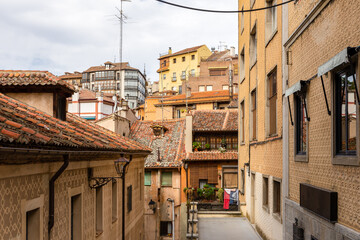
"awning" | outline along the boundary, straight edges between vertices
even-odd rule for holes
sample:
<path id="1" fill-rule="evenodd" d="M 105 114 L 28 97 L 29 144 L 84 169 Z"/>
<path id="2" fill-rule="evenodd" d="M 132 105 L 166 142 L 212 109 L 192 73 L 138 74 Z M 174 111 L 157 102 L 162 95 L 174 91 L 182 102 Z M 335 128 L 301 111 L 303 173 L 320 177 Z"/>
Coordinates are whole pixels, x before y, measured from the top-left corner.
<path id="1" fill-rule="evenodd" d="M 285 97 L 288 97 L 293 94 L 302 90 L 302 86 L 303 88 L 304 86 L 307 82 L 308 81 L 301 80 L 299 81 L 294 84 L 289 88 L 285 91 Z"/>
<path id="2" fill-rule="evenodd" d="M 343 50 L 324 64 L 319 67 L 317 76 L 319 77 L 332 70 L 340 65 L 350 63 L 350 57 L 358 53 L 360 49 L 360 45 L 359 47 L 348 47 Z"/>

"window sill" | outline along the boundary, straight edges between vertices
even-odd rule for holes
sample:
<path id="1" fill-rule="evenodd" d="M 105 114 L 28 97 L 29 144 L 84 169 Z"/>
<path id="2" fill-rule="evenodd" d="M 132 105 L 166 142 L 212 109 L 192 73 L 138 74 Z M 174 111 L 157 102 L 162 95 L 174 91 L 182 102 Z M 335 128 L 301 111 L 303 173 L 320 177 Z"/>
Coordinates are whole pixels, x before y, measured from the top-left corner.
<path id="1" fill-rule="evenodd" d="M 161 185 L 161 187 L 170 187 L 171 189 L 172 185 Z"/>
<path id="2" fill-rule="evenodd" d="M 266 40 L 265 44 L 265 48 L 266 48 L 273 38 L 274 38 L 278 31 L 277 28 L 273 31 L 273 32 L 268 39 L 269 40 Z"/>
<path id="3" fill-rule="evenodd" d="M 272 134 L 266 137 L 267 140 L 270 139 L 278 137 L 278 134 L 276 133 L 274 134 Z"/>
<path id="4" fill-rule="evenodd" d="M 351 156 L 347 155 L 337 155 L 332 158 L 332 164 L 335 165 L 355 166 L 360 166 L 360 162 L 358 156 L 356 155 Z"/>
<path id="5" fill-rule="evenodd" d="M 297 162 L 306 162 L 307 164 L 308 160 L 308 155 L 306 154 L 296 154 L 294 158 L 294 161 Z"/>
<path id="6" fill-rule="evenodd" d="M 240 146 L 244 146 L 245 144 L 245 142 L 241 142 L 240 145 Z"/>
<path id="7" fill-rule="evenodd" d="M 263 210 L 264 210 L 268 213 L 270 213 L 268 205 L 264 205 L 262 206 Z"/>
<path id="8" fill-rule="evenodd" d="M 281 212 L 277 212 L 272 214 L 274 218 L 275 219 L 281 223 L 282 223 L 282 219 L 280 213 Z"/>

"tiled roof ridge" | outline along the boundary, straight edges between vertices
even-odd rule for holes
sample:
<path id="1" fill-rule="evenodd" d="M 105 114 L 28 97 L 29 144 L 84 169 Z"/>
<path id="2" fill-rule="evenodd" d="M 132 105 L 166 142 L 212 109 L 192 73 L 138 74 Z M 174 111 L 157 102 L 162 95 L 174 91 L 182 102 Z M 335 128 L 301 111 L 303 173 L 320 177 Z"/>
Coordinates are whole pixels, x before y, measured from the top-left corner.
<path id="1" fill-rule="evenodd" d="M 223 153 L 219 151 L 202 151 L 200 152 L 188 152 L 186 155 L 185 161 L 186 160 L 198 161 L 201 160 L 213 161 L 220 160 L 237 160 L 238 158 L 238 153 L 237 151 L 231 152 L 225 152 Z"/>
<path id="2" fill-rule="evenodd" d="M 222 128 L 223 131 L 225 129 L 228 121 L 229 115 L 229 111 L 227 111 L 226 114 L 225 118 Z"/>
<path id="3" fill-rule="evenodd" d="M 86 148 L 103 150 L 150 151 L 147 147 L 141 145 L 133 140 L 125 138 L 99 126 L 88 122 L 73 114 L 67 112 L 67 117 L 68 121 L 62 121 L 29 105 L 0 93 L 0 124 L 0 140 L 5 140 L 5 142 L 24 144 L 35 143 L 39 146 L 45 146 L 58 148 L 65 147 L 77 148 L 81 147 Z"/>
<path id="4" fill-rule="evenodd" d="M 5 86 L 18 86 L 41 85 L 59 85 L 67 88 L 74 91 L 74 87 L 63 80 L 57 76 L 46 70 L 0 70 L 0 85 Z M 14 82 L 14 78 L 21 81 Z M 25 82 L 25 81 L 31 79 L 31 81 Z"/>
<path id="5" fill-rule="evenodd" d="M 214 112 L 214 111 L 219 113 L 222 112 L 235 112 L 239 110 L 235 109 L 216 109 L 218 110 L 210 109 L 201 109 L 197 110 L 191 110 L 192 113 L 201 112 Z"/>
<path id="6" fill-rule="evenodd" d="M 203 46 L 207 46 L 205 44 L 201 44 L 203 45 L 200 45 L 192 47 L 186 48 L 170 54 L 166 54 L 160 57 L 159 60 L 161 59 L 170 57 L 183 54 L 186 53 L 194 52 L 195 51 Z"/>

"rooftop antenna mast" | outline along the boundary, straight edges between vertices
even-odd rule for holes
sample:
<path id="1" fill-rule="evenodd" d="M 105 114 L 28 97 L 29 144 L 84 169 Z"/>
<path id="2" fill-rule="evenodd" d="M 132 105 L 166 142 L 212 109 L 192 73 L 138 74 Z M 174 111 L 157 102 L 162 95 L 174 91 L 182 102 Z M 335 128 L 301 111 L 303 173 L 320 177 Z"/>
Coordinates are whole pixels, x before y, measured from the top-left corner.
<path id="1" fill-rule="evenodd" d="M 117 17 L 120 23 L 120 35 L 119 54 L 119 75 L 118 80 L 116 75 L 115 77 L 115 95 L 119 96 L 120 89 L 120 85 L 118 82 L 122 83 L 121 82 L 122 76 L 121 77 L 122 63 L 122 56 L 123 38 L 123 24 L 127 18 L 123 13 L 122 3 L 123 1 L 127 2 L 131 2 L 131 0 L 120 0 L 120 9 L 116 7 L 119 13 L 119 17 L 118 15 L 115 15 L 116 19 Z"/>

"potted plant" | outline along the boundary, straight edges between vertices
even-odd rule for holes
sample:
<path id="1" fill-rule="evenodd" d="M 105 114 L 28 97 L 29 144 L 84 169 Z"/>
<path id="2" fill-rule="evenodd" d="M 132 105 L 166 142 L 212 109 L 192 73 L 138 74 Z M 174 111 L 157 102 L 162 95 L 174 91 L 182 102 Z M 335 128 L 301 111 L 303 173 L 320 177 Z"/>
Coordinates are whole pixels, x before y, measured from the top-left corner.
<path id="1" fill-rule="evenodd" d="M 227 144 L 225 139 L 224 137 L 221 141 L 221 147 L 226 148 Z"/>
<path id="2" fill-rule="evenodd" d="M 205 144 L 205 148 L 206 150 L 210 150 L 210 144 Z"/>
<path id="3" fill-rule="evenodd" d="M 201 144 L 198 142 L 193 142 L 193 150 L 196 151 L 201 150 Z"/>

